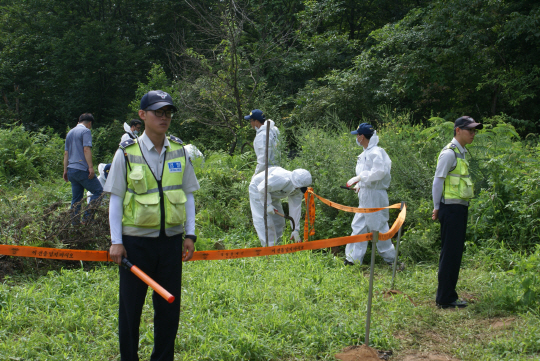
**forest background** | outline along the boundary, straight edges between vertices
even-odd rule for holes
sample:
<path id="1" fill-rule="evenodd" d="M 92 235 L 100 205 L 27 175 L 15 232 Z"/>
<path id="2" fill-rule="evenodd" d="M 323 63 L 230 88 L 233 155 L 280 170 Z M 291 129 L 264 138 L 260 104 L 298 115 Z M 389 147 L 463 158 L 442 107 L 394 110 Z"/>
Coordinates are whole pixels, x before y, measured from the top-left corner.
<path id="1" fill-rule="evenodd" d="M 96 120 L 92 131 L 94 164 L 110 162 L 123 132 L 122 123 L 136 117 L 139 99 L 150 89 L 169 91 L 179 108 L 169 131 L 197 147 L 206 155 L 205 166 L 196 172 L 202 187 L 197 196 L 198 249 L 253 247 L 259 245 L 251 223 L 247 186 L 254 170 L 253 131 L 242 117 L 254 108 L 263 109 L 281 130 L 281 165 L 288 169 L 303 167 L 313 174 L 315 192 L 341 204 L 356 206 L 357 198 L 338 187 L 353 175 L 359 150 L 349 132 L 364 120 L 378 128 L 381 142 L 393 161 L 390 203 L 407 202 L 408 213 L 401 246 L 402 259 L 410 266 L 404 274 L 403 286 L 422 308 L 411 310 L 407 300 L 398 302 L 389 320 L 377 327 L 372 341 L 378 348 L 404 349 L 419 348 L 420 343 L 401 335 L 399 322 L 407 318 L 419 333 L 459 331 L 462 321 L 458 316 L 441 316 L 432 307 L 439 247 L 439 224 L 431 221 L 431 184 L 438 153 L 452 138 L 452 120 L 466 113 L 486 125 L 470 147 L 476 198 L 471 203 L 462 288 L 478 303 L 466 317 L 481 323 L 495 317 L 512 318 L 512 325 L 488 336 L 472 326 L 469 334 L 486 336 L 478 345 L 466 336 L 448 336 L 452 341 L 438 350 L 465 359 L 535 358 L 540 351 L 540 292 L 539 261 L 540 171 L 538 166 L 540 121 L 540 5 L 537 1 L 375 0 L 165 1 L 24 1 L 0 0 L 0 243 L 38 246 L 104 249 L 109 245 L 106 201 L 97 213 L 102 221 L 91 230 L 69 226 L 67 212 L 71 191 L 61 178 L 64 137 L 82 112 L 92 112 Z M 341 346 L 363 339 L 362 322 L 329 325 L 345 313 L 340 302 L 329 302 L 335 317 L 327 323 L 333 337 L 322 338 L 325 316 L 315 313 L 296 321 L 303 333 L 286 347 L 270 336 L 299 330 L 279 318 L 249 320 L 258 327 L 228 324 L 215 327 L 243 333 L 228 340 L 234 350 L 225 350 L 219 347 L 223 331 L 198 330 L 198 319 L 181 331 L 183 335 L 194 335 L 185 358 L 234 358 L 249 353 L 251 359 L 286 357 L 327 358 Z M 92 276 L 83 273 L 42 275 L 67 264 L 2 257 L 0 273 L 5 278 L 0 291 L 0 336 L 4 341 L 0 353 L 33 359 L 29 350 L 7 341 L 27 337 L 36 347 L 35 355 L 56 355 L 62 347 L 58 332 L 71 339 L 80 325 L 74 319 L 61 327 L 51 319 L 43 340 L 30 329 L 48 315 L 16 316 L 35 301 L 31 292 L 40 290 L 67 297 L 62 287 L 54 284 L 57 276 L 91 291 L 103 277 L 116 278 L 109 268 L 98 269 Z M 283 273 L 274 275 L 282 281 L 311 269 L 300 290 L 281 288 L 285 320 L 291 315 L 288 296 L 313 304 L 313 299 L 336 298 L 333 287 L 357 287 L 328 277 L 339 270 L 364 286 L 353 270 L 344 270 L 341 258 L 325 252 L 283 259 Z M 223 279 L 215 274 L 237 272 L 249 279 L 244 263 L 193 266 L 193 287 L 210 297 L 194 317 L 212 309 L 213 299 L 226 302 L 224 320 L 234 317 L 241 295 L 195 283 L 197 271 L 214 277 L 230 287 L 250 290 L 251 285 Z M 351 215 L 317 204 L 316 240 L 350 234 Z M 82 351 L 83 337 L 76 352 L 91 360 L 100 347 L 115 356 L 114 342 Z M 83 333 L 112 333 L 115 326 L 90 320 Z M 350 294 L 340 301 L 364 307 L 364 295 Z M 104 297 L 114 310 L 115 294 L 110 290 L 94 300 L 97 308 Z M 262 296 L 261 310 L 276 301 L 272 292 Z M 37 297 L 48 308 L 56 297 L 49 294 Z M 151 331 L 140 341 L 151 351 Z M 383 311 L 390 301 L 380 299 L 379 305 Z M 198 297 L 192 288 L 185 299 Z M 96 265 L 84 264 L 86 271 Z"/>

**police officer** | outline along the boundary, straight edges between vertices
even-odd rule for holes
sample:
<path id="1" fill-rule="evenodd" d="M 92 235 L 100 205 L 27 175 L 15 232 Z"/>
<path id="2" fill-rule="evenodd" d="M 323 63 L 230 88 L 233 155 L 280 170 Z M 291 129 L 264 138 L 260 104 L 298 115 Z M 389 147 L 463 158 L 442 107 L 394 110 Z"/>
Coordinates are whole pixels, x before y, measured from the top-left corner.
<path id="1" fill-rule="evenodd" d="M 139 116 L 145 125 L 145 132 L 137 139 L 130 139 L 120 144 L 120 149 L 116 152 L 104 191 L 111 193 L 109 215 L 112 245 L 110 249 L 110 256 L 118 265 L 125 256 L 175 297 L 174 303 L 170 304 L 157 294 L 153 292 L 154 318 L 154 347 L 151 360 L 174 360 L 174 345 L 179 322 L 180 308 L 182 257 L 188 261 L 194 253 L 195 231 L 195 209 L 193 192 L 200 188 L 188 155 L 184 149 L 181 140 L 173 136 L 166 136 L 175 107 L 170 95 L 158 89 L 147 93 L 141 98 Z M 120 267 L 119 331 L 121 361 L 138 360 L 139 324 L 148 286 L 128 270 Z M 183 234 L 186 235 L 182 245 Z"/>
<path id="2" fill-rule="evenodd" d="M 438 283 L 436 298 L 437 308 L 463 308 L 467 306 L 467 302 L 458 299 L 456 289 L 464 246 L 467 222 L 469 201 L 473 196 L 473 187 L 468 168 L 468 163 L 465 157 L 467 152 L 465 145 L 472 143 L 478 130 L 483 128 L 482 124 L 476 122 L 470 116 L 462 116 L 455 121 L 454 132 L 454 137 L 450 143 L 444 147 L 439 156 L 432 189 L 434 208 L 432 214 L 432 219 L 441 221 L 441 250 L 439 262 Z"/>

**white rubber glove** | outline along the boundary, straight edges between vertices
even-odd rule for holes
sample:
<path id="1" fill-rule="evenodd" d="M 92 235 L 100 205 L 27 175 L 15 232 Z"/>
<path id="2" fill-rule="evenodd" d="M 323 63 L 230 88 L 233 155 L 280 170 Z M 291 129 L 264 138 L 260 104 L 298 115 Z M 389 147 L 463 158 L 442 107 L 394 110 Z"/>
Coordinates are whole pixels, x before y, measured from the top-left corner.
<path id="1" fill-rule="evenodd" d="M 356 184 L 361 180 L 360 176 L 356 176 L 352 178 L 346 183 L 347 188 L 348 187 L 350 187 L 355 184 Z"/>
<path id="2" fill-rule="evenodd" d="M 291 234 L 290 240 L 293 240 L 294 238 L 295 243 L 300 243 L 301 241 L 301 239 L 298 231 L 296 230 L 294 230 Z"/>
<path id="3" fill-rule="evenodd" d="M 271 204 L 267 206 L 267 214 L 270 215 L 274 215 L 275 213 L 275 209 L 273 205 Z"/>
<path id="4" fill-rule="evenodd" d="M 357 192 L 358 194 L 360 187 L 360 183 L 356 183 L 354 187 L 353 188 L 356 194 Z"/>

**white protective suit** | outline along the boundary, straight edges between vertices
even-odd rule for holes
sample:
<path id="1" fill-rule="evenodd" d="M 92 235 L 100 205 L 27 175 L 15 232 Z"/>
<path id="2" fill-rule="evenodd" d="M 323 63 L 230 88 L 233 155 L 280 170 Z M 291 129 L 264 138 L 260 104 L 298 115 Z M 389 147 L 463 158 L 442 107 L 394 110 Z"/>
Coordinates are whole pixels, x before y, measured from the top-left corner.
<path id="1" fill-rule="evenodd" d="M 123 127 L 124 127 L 125 132 L 121 138 L 120 143 L 124 142 L 126 140 L 131 139 L 135 139 L 137 136 L 132 133 L 131 128 L 127 123 L 124 123 Z"/>
<path id="2" fill-rule="evenodd" d="M 278 140 L 280 132 L 272 120 L 268 119 L 264 123 L 261 127 L 256 130 L 256 135 L 253 144 L 254 149 L 257 159 L 257 164 L 254 176 L 265 170 L 265 160 L 266 138 L 266 132 L 267 126 L 270 126 L 269 143 L 268 153 L 269 167 L 275 166 L 279 166 L 279 162 L 278 149 Z"/>
<path id="3" fill-rule="evenodd" d="M 306 170 L 302 169 L 298 169 L 291 172 L 279 167 L 269 167 L 268 184 L 268 193 L 267 204 L 264 203 L 265 179 L 265 173 L 262 172 L 252 178 L 249 188 L 250 200 L 253 222 L 262 246 L 266 246 L 264 219 L 264 214 L 270 204 L 281 213 L 283 214 L 283 210 L 280 199 L 288 197 L 289 212 L 289 216 L 293 218 L 295 225 L 294 231 L 300 231 L 300 225 L 301 207 L 303 199 L 303 193 L 299 188 L 306 187 L 310 185 L 312 181 L 311 174 Z M 285 224 L 285 219 L 277 214 L 268 215 L 267 221 L 268 227 L 269 246 L 279 245 Z"/>
<path id="4" fill-rule="evenodd" d="M 98 166 L 98 172 L 99 174 L 98 179 L 103 187 L 105 186 L 106 180 L 104 169 L 107 164 L 103 163 L 100 163 Z M 87 191 L 87 201 L 88 205 L 90 203 L 90 199 L 92 195 L 93 194 L 89 191 Z"/>
<path id="5" fill-rule="evenodd" d="M 186 149 L 190 157 L 194 169 L 202 169 L 204 166 L 205 158 L 201 151 L 195 146 L 191 144 L 188 144 L 183 147 Z"/>
<path id="6" fill-rule="evenodd" d="M 387 190 L 390 184 L 391 178 L 391 161 L 384 149 L 377 146 L 379 140 L 376 131 L 370 139 L 368 146 L 358 157 L 356 168 L 356 175 L 361 177 L 358 195 L 360 208 L 367 208 L 384 207 L 389 205 Z M 356 213 L 351 224 L 352 228 L 351 235 L 355 235 L 367 233 L 377 230 L 382 233 L 388 232 L 389 228 L 388 221 L 390 212 L 386 209 L 381 211 L 373 213 Z M 358 243 L 347 244 L 345 251 L 347 261 L 362 263 L 369 242 L 360 242 Z M 377 249 L 382 258 L 388 263 L 393 263 L 395 256 L 395 250 L 391 240 L 377 242 Z"/>

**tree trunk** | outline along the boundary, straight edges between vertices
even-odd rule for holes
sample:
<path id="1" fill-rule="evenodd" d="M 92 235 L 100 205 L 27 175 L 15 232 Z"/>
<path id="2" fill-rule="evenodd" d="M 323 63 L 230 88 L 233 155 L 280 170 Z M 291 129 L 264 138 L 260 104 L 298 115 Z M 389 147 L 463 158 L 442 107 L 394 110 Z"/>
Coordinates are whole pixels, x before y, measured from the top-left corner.
<path id="1" fill-rule="evenodd" d="M 235 133 L 234 138 L 234 139 L 231 143 L 229 150 L 229 155 L 232 156 L 234 155 L 235 149 L 237 145 L 238 139 L 237 135 Z"/>
<path id="2" fill-rule="evenodd" d="M 14 85 L 14 89 L 16 94 L 17 94 L 15 100 L 15 105 L 16 119 L 16 123 L 18 124 L 20 120 L 19 105 L 19 95 L 18 97 L 19 91 L 19 85 Z"/>
<path id="3" fill-rule="evenodd" d="M 495 86 L 494 92 L 492 94 L 491 104 L 490 113 L 491 116 L 495 116 L 496 114 L 496 108 L 499 91 L 499 85 Z"/>
<path id="4" fill-rule="evenodd" d="M 10 108 L 8 100 L 6 95 L 4 91 L 3 92 L 3 88 L 1 91 L 3 99 L 9 111 Z"/>

